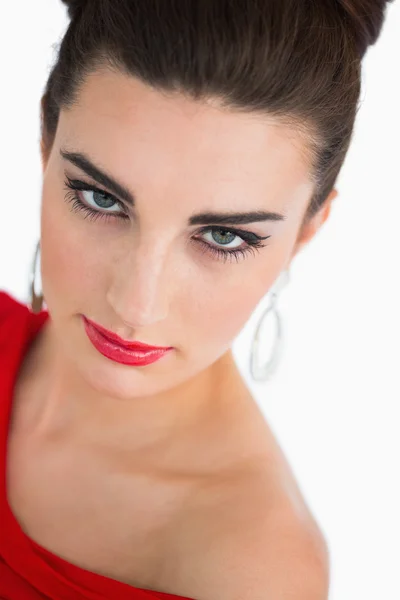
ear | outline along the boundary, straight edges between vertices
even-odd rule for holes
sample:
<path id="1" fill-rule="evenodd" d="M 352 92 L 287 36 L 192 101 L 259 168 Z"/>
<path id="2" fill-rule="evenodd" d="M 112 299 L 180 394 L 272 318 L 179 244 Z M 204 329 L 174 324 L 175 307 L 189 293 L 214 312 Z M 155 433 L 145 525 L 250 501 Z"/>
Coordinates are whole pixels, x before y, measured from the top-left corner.
<path id="1" fill-rule="evenodd" d="M 49 157 L 49 153 L 50 143 L 48 133 L 44 124 L 44 113 L 45 107 L 46 97 L 44 94 L 41 99 L 40 109 L 41 125 L 40 151 L 42 167 L 43 175 L 46 169 Z"/>
<path id="2" fill-rule="evenodd" d="M 47 158 L 45 152 L 45 146 L 43 137 L 41 137 L 40 146 L 40 150 L 42 169 L 42 173 L 44 174 L 47 164 Z"/>
<path id="3" fill-rule="evenodd" d="M 331 210 L 333 201 L 338 195 L 337 189 L 333 189 L 327 197 L 324 203 L 317 213 L 304 225 L 302 226 L 291 256 L 291 260 L 306 244 L 308 244 L 327 219 Z"/>

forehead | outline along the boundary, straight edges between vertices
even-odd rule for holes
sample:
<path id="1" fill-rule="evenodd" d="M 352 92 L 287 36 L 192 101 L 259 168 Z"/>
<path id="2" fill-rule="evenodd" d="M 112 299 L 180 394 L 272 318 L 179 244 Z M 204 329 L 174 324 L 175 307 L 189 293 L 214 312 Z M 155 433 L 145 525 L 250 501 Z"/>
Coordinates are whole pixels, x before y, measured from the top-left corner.
<path id="1" fill-rule="evenodd" d="M 281 208 L 291 204 L 299 196 L 308 198 L 312 190 L 311 175 L 305 141 L 297 130 L 264 115 L 222 108 L 217 100 L 195 101 L 177 92 L 172 94 L 155 89 L 128 75 L 104 70 L 89 74 L 80 90 L 77 103 L 68 111 L 61 111 L 57 135 L 62 142 L 86 153 L 113 173 L 134 186 L 157 181 L 158 185 L 174 185 L 178 179 L 181 186 L 186 182 L 193 192 L 193 188 L 221 190 L 234 188 L 243 200 L 243 194 L 273 199 Z"/>

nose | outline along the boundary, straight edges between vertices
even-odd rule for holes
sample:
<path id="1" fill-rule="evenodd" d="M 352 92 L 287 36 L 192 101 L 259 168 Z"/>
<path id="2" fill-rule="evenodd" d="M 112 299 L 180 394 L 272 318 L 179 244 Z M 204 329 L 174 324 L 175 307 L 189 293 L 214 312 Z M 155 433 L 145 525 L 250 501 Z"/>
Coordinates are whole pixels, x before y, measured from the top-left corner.
<path id="1" fill-rule="evenodd" d="M 126 252 L 116 265 L 111 286 L 108 291 L 107 300 L 121 320 L 130 327 L 137 328 L 152 324 L 165 319 L 168 313 L 169 297 L 171 290 L 171 277 L 168 277 L 167 268 L 167 250 L 153 246 L 146 249 L 138 249 L 134 251 Z"/>

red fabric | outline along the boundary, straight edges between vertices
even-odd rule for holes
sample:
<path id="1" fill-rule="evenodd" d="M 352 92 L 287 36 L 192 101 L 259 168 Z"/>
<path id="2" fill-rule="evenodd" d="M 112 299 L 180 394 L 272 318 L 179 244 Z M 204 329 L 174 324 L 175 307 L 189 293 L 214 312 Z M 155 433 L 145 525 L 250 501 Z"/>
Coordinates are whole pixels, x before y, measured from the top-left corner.
<path id="1" fill-rule="evenodd" d="M 149 600 L 154 599 L 169 600 L 176 599 L 187 600 L 191 599 L 162 592 L 136 588 L 109 578 L 96 574 L 71 564 L 40 546 L 26 535 L 15 518 L 7 501 L 6 486 L 6 460 L 7 440 L 11 406 L 12 392 L 18 369 L 29 343 L 49 316 L 45 310 L 38 314 L 32 314 L 28 307 L 12 297 L 8 293 L 0 291 L 0 600 Z"/>

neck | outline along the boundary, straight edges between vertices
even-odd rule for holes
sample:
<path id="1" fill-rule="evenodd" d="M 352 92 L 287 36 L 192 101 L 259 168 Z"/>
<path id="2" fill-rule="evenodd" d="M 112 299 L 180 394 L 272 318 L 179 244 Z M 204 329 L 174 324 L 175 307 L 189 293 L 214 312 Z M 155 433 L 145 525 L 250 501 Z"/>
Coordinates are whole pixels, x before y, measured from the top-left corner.
<path id="1" fill-rule="evenodd" d="M 236 369 L 231 351 L 226 352 L 215 362 L 186 381 L 164 391 L 144 397 L 118 398 L 108 396 L 88 384 L 73 364 L 60 354 L 51 318 L 38 335 L 25 359 L 20 379 L 20 387 L 28 392 L 22 396 L 30 398 L 31 407 L 31 430 L 44 435 L 49 434 L 72 435 L 81 439 L 87 444 L 138 452 L 162 447 L 174 440 L 191 439 L 205 423 L 216 417 L 219 411 L 226 405 Z"/>

